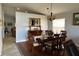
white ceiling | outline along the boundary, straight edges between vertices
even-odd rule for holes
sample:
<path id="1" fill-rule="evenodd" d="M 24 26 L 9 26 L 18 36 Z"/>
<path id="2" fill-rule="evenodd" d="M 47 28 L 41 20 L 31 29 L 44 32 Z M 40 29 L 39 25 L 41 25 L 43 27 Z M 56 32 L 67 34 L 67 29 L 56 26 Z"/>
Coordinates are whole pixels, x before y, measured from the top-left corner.
<path id="1" fill-rule="evenodd" d="M 5 6 L 19 8 L 17 7 L 22 8 L 29 10 L 35 11 L 39 13 L 42 13 L 48 15 L 50 14 L 50 9 L 48 11 L 47 8 L 51 8 L 50 7 L 50 3 L 4 3 L 6 4 L 2 4 Z M 52 10 L 54 14 L 63 13 L 61 12 L 66 12 L 79 9 L 79 3 L 55 3 L 53 4 L 52 5 L 53 10 L 52 8 Z"/>

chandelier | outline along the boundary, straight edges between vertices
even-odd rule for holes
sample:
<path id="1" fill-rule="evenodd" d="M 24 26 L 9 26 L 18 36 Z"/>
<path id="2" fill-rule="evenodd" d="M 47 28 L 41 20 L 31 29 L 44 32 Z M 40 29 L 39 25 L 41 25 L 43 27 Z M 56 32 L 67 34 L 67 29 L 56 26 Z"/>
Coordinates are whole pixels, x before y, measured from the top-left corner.
<path id="1" fill-rule="evenodd" d="M 55 15 L 53 15 L 52 8 L 52 2 L 50 6 L 51 11 L 50 15 L 46 18 L 51 21 L 55 19 Z"/>

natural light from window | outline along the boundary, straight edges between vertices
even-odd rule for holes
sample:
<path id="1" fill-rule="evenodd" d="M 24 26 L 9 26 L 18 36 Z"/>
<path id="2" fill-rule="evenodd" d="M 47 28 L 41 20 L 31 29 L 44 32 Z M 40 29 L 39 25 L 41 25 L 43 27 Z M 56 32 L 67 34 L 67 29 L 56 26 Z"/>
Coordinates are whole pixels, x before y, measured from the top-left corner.
<path id="1" fill-rule="evenodd" d="M 53 22 L 52 26 L 53 24 L 53 32 L 56 33 L 60 33 L 61 30 L 65 30 L 65 18 L 61 19 L 57 19 L 53 20 L 52 24 Z"/>

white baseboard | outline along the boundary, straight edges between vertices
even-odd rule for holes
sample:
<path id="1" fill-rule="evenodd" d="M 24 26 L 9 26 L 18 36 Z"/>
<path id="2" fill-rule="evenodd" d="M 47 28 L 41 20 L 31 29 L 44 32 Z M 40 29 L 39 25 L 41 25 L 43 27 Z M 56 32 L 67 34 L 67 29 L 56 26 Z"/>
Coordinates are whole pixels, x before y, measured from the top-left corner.
<path id="1" fill-rule="evenodd" d="M 24 42 L 28 40 L 24 39 L 22 40 L 16 41 L 16 43 L 20 42 Z"/>

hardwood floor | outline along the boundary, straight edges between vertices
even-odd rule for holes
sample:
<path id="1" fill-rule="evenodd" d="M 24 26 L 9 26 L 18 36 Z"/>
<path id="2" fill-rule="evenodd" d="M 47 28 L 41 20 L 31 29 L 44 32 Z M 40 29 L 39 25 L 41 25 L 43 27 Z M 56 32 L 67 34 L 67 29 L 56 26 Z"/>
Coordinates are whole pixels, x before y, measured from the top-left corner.
<path id="1" fill-rule="evenodd" d="M 55 50 L 52 54 L 50 50 L 42 50 L 40 46 L 36 47 L 33 47 L 31 42 L 27 41 L 29 42 L 25 42 L 17 43 L 17 47 L 19 48 L 20 53 L 24 56 L 58 56 L 56 55 L 60 56 L 64 55 L 63 52 L 65 51 L 58 51 L 60 52 L 56 51 Z"/>

